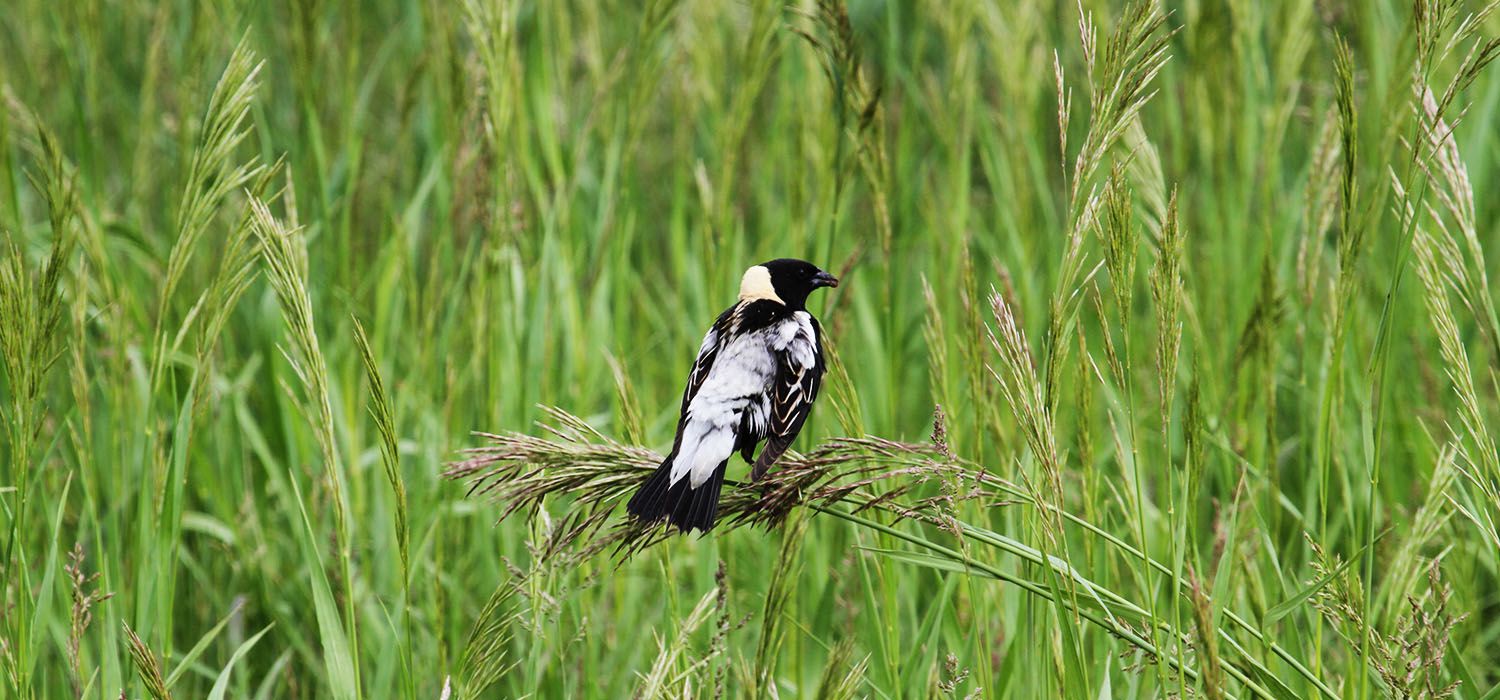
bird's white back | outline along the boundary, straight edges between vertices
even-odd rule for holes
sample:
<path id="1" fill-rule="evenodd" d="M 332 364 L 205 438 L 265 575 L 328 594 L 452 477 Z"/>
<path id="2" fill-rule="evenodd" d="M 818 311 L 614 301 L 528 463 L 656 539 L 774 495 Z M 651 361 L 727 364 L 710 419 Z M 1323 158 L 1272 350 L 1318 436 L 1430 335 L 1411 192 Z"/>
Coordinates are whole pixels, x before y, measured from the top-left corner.
<path id="1" fill-rule="evenodd" d="M 794 366 L 811 367 L 815 357 L 815 337 L 810 314 L 799 311 L 771 326 L 739 335 L 727 341 L 700 389 L 689 404 L 677 455 L 671 467 L 670 482 L 674 484 L 686 475 L 695 489 L 709 479 L 720 463 L 728 459 L 735 449 L 736 431 L 745 411 L 749 411 L 751 423 L 757 434 L 763 434 L 769 418 L 768 392 L 776 376 L 776 353 L 785 353 Z"/>

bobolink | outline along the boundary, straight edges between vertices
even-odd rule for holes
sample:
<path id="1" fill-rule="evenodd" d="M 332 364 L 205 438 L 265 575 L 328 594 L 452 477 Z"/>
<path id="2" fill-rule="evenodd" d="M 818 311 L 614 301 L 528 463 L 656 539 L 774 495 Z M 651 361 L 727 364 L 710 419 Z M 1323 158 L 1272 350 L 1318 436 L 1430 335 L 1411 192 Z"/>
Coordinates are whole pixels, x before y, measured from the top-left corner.
<path id="1" fill-rule="evenodd" d="M 736 450 L 748 464 L 753 461 L 751 480 L 759 480 L 792 443 L 805 422 L 820 387 L 824 366 L 819 323 L 804 307 L 808 295 L 820 287 L 837 287 L 838 279 L 808 262 L 795 259 L 777 259 L 748 268 L 742 278 L 738 301 L 720 315 L 706 334 L 687 382 L 672 450 L 627 505 L 630 513 L 644 523 L 667 519 L 683 533 L 695 528 L 707 532 L 713 525 L 727 462 Z M 762 439 L 768 442 L 757 460 L 754 453 Z"/>

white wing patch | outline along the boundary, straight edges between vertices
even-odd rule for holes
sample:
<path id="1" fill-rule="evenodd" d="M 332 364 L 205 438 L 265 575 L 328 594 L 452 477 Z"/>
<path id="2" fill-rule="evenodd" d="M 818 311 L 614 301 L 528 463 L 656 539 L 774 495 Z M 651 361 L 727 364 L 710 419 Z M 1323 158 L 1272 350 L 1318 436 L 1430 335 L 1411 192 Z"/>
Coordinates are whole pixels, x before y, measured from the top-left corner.
<path id="1" fill-rule="evenodd" d="M 776 350 L 790 353 L 790 360 L 793 365 L 806 369 L 815 365 L 815 339 L 810 315 L 805 311 L 797 311 L 786 321 L 779 325 L 779 344 Z"/>
<path id="2" fill-rule="evenodd" d="M 687 407 L 680 444 L 668 478 L 672 484 L 687 476 L 691 487 L 696 488 L 709 479 L 720 464 L 733 454 L 744 411 L 750 411 L 753 425 L 763 434 L 767 420 L 774 421 L 766 409 L 776 408 L 768 398 L 777 375 L 777 355 L 783 355 L 802 371 L 810 370 L 815 362 L 814 335 L 810 314 L 800 311 L 777 324 L 733 338 L 722 347 L 708 375 Z M 705 349 L 719 340 L 713 332 L 705 341 Z"/>

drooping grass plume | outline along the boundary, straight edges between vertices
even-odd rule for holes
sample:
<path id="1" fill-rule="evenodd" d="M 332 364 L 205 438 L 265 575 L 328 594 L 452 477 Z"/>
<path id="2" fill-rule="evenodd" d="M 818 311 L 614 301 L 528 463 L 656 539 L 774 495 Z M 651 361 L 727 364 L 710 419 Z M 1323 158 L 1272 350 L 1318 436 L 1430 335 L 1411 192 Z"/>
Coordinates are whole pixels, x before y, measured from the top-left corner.
<path id="1" fill-rule="evenodd" d="M 1045 396 L 1044 389 L 1024 331 L 1019 325 L 1011 304 L 999 292 L 991 292 L 990 302 L 996 323 L 996 331 L 991 331 L 990 342 L 999 357 L 999 367 L 991 371 L 1019 425 L 1027 445 L 1040 466 L 1039 478 L 1027 478 L 1027 486 L 1033 501 L 1050 504 L 1059 509 L 1063 507 L 1062 474 L 1056 438 L 1055 423 Z M 1055 539 L 1061 537 L 1061 526 L 1053 509 L 1043 509 L 1046 536 Z"/>
<path id="2" fill-rule="evenodd" d="M 1166 27 L 1166 18 L 1152 2 L 1132 2 L 1121 12 L 1114 29 L 1106 39 L 1102 54 L 1098 50 L 1098 31 L 1090 14 L 1081 14 L 1079 21 L 1084 63 L 1088 70 L 1090 116 L 1088 132 L 1075 159 L 1069 180 L 1071 188 L 1070 210 L 1082 219 L 1085 190 L 1110 149 L 1125 133 L 1140 111 L 1156 92 L 1150 85 L 1168 61 L 1167 48 L 1171 33 Z"/>
<path id="3" fill-rule="evenodd" d="M 1451 303 L 1437 243 L 1419 223 L 1413 241 L 1418 276 L 1422 283 L 1426 307 L 1439 341 L 1439 348 L 1447 375 L 1459 400 L 1458 425 L 1463 429 L 1458 437 L 1462 462 L 1459 471 L 1481 496 L 1473 501 L 1475 510 L 1460 508 L 1496 546 L 1500 546 L 1500 533 L 1495 524 L 1500 512 L 1500 492 L 1494 484 L 1500 473 L 1500 453 L 1485 417 L 1473 371 Z M 1407 203 L 1405 217 L 1415 217 L 1414 209 Z M 1403 196 L 1405 191 L 1398 183 L 1396 189 L 1398 196 Z"/>
<path id="4" fill-rule="evenodd" d="M 549 437 L 534 437 L 518 433 L 498 434 L 478 433 L 489 445 L 465 450 L 466 459 L 449 465 L 443 476 L 468 483 L 470 496 L 481 496 L 500 505 L 499 518 L 537 513 L 548 499 L 566 495 L 570 501 L 567 514 L 554 520 L 538 555 L 544 559 L 562 555 L 581 561 L 613 547 L 626 554 L 642 550 L 669 535 L 666 530 L 621 517 L 616 508 L 634 492 L 645 475 L 661 463 L 662 456 L 651 450 L 625 445 L 609 438 L 582 419 L 557 408 L 546 409 L 553 422 L 543 425 Z M 832 505 L 858 494 L 870 498 L 865 507 L 890 501 L 952 468 L 931 446 L 866 437 L 830 440 L 803 456 L 790 455 L 753 488 L 728 482 L 720 501 L 717 533 L 746 526 L 773 526 L 782 523 L 794 509 L 812 504 Z"/>
<path id="5" fill-rule="evenodd" d="M 174 222 L 176 237 L 168 255 L 156 313 L 157 325 L 152 381 L 157 383 L 168 354 L 168 313 L 184 276 L 205 235 L 227 199 L 253 182 L 264 169 L 257 158 L 238 160 L 235 154 L 250 132 L 247 124 L 259 86 L 258 78 L 262 65 L 251 48 L 248 36 L 240 39 L 212 93 L 203 120 Z M 190 313 L 183 327 L 193 319 Z M 234 260 L 232 253 L 226 260 Z"/>
<path id="6" fill-rule="evenodd" d="M 406 488 L 402 477 L 398 443 L 393 412 L 378 365 L 363 326 L 357 318 L 351 318 L 356 344 L 360 351 L 370 390 L 370 400 L 369 411 L 375 422 L 380 440 L 379 446 L 386 477 L 395 497 L 395 527 L 398 535 L 399 553 L 404 579 L 410 575 L 409 533 Z"/>
<path id="7" fill-rule="evenodd" d="M 290 333 L 290 342 L 280 350 L 301 386 L 286 388 L 290 394 L 300 392 L 300 407 L 312 428 L 323 464 L 324 489 L 332 510 L 334 529 L 334 555 L 342 568 L 343 634 L 333 628 L 340 624 L 332 607 L 332 598 L 321 562 L 314 549 L 304 549 L 309 563 L 317 569 L 314 594 L 320 600 L 318 615 L 323 638 L 325 662 L 336 696 L 360 697 L 359 632 L 344 468 L 338 454 L 326 361 L 321 350 L 315 326 L 312 301 L 308 289 L 308 262 L 305 244 L 298 231 L 287 228 L 261 200 L 252 200 L 253 230 L 258 239 L 269 282 L 275 292 Z M 308 540 L 314 539 L 304 510 L 303 519 Z"/>
<path id="8" fill-rule="evenodd" d="M 1475 196 L 1466 164 L 1461 160 L 1452 124 L 1446 116 L 1458 96 L 1500 53 L 1500 39 L 1483 40 L 1475 36 L 1477 28 L 1500 4 L 1492 2 L 1458 22 L 1457 3 L 1418 3 L 1417 26 L 1421 67 L 1414 73 L 1410 108 L 1417 125 L 1418 137 L 1406 143 L 1415 171 L 1404 176 L 1392 170 L 1393 208 L 1404 231 L 1411 231 L 1411 244 L 1422 289 L 1424 306 L 1437 339 L 1444 370 L 1458 399 L 1455 465 L 1463 476 L 1463 502 L 1456 508 L 1492 543 L 1499 543 L 1500 493 L 1495 484 L 1500 477 L 1500 451 L 1493 436 L 1453 300 L 1455 294 L 1494 351 L 1500 351 L 1500 323 L 1486 271 L 1487 263 L 1478 230 Z M 1435 66 L 1465 43 L 1469 46 L 1439 100 L 1427 82 Z M 1426 201 L 1429 194 L 1437 204 Z"/>

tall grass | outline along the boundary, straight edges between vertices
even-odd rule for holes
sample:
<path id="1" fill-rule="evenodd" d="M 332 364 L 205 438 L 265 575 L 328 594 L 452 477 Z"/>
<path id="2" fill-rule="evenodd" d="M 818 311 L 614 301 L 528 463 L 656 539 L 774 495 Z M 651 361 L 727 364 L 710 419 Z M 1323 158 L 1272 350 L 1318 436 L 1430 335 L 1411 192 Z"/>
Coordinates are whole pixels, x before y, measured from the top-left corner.
<path id="1" fill-rule="evenodd" d="M 1483 0 L 997 3 L 401 0 L 205 4 L 12 1 L 0 15 L 0 563 L 0 697 L 602 697 L 932 697 L 1491 698 L 1500 680 L 1500 458 L 1496 443 L 1500 317 L 1492 284 L 1500 147 L 1500 13 Z M 786 254 L 816 260 L 846 282 L 814 305 L 828 337 L 829 376 L 804 438 L 764 484 L 730 471 L 721 525 L 706 537 L 679 538 L 626 521 L 620 507 L 670 442 L 685 367 L 746 264 Z"/>
<path id="2" fill-rule="evenodd" d="M 32 560 L 42 555 L 28 536 L 54 509 L 43 510 L 41 519 L 30 513 L 33 484 L 40 466 L 41 433 L 46 415 L 45 393 L 47 376 L 60 357 L 64 299 L 61 287 L 76 242 L 72 228 L 78 204 L 75 183 L 54 140 L 42 130 L 39 135 L 45 170 L 31 180 L 44 199 L 50 249 L 44 263 L 36 269 L 15 240 L 6 240 L 7 248 L 0 262 L 0 357 L 7 381 L 8 399 L 0 415 L 6 427 L 8 452 L 7 479 L 11 495 L 6 504 L 7 523 L 3 561 L 8 593 L 4 658 L 7 679 L 20 694 L 31 693 L 41 638 L 35 619 L 46 607 L 38 604 L 34 576 L 44 588 L 54 579 L 45 572 L 32 572 Z M 42 561 L 50 566 L 57 564 L 55 547 Z"/>

